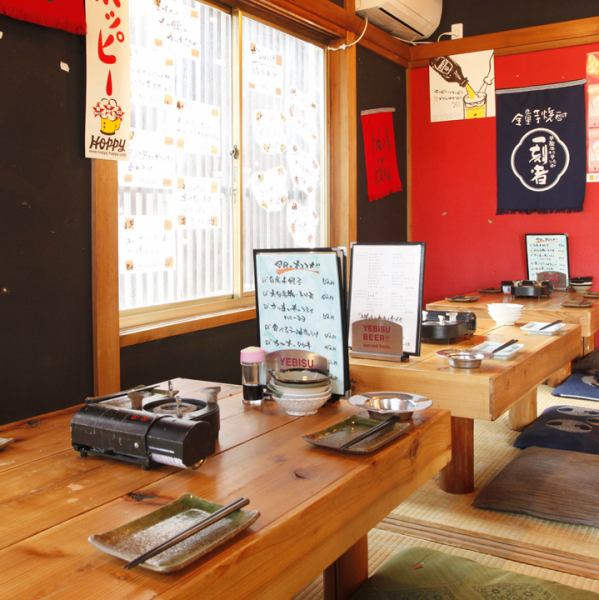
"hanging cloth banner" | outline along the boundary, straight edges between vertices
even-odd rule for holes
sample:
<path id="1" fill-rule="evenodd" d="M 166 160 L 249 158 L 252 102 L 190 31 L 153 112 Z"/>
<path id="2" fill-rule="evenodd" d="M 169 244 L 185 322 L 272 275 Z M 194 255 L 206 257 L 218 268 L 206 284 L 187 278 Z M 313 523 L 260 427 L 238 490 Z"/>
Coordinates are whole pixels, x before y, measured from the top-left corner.
<path id="1" fill-rule="evenodd" d="M 585 125 L 584 80 L 551 85 L 501 90 L 497 90 L 497 175 L 498 199 L 497 214 L 524 213 L 578 212 L 582 210 L 585 193 Z"/>
<path id="2" fill-rule="evenodd" d="M 114 160 L 127 158 L 130 133 L 129 34 L 128 0 L 105 0 L 101 2 L 94 0 L 86 0 L 87 31 L 86 42 L 86 60 L 87 70 L 85 132 L 85 157 Z"/>
<path id="3" fill-rule="evenodd" d="M 85 34 L 85 23 L 84 0 L 0 0 L 0 13 L 15 19 L 31 22 L 40 25 L 60 29 L 77 34 Z"/>
<path id="4" fill-rule="evenodd" d="M 394 108 L 382 108 L 362 111 L 361 116 L 368 194 L 368 200 L 371 202 L 402 190 L 402 185 L 399 174 L 397 163 L 393 118 Z"/>

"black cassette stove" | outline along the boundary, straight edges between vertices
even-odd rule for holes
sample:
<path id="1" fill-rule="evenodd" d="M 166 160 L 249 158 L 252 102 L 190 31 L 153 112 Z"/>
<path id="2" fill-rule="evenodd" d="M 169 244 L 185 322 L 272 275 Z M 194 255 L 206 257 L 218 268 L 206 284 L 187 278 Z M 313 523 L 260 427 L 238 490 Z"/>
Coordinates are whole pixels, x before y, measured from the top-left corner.
<path id="1" fill-rule="evenodd" d="M 471 337 L 476 329 L 476 315 L 471 312 L 445 311 L 423 311 L 421 329 L 421 338 L 423 342 L 442 343 L 453 343 L 460 339 Z"/>
<path id="2" fill-rule="evenodd" d="M 83 456 L 96 455 L 136 464 L 149 469 L 158 463 L 184 468 L 195 468 L 214 452 L 220 426 L 219 408 L 217 402 L 219 387 L 207 387 L 202 390 L 203 399 L 181 398 L 169 381 L 168 390 L 161 390 L 158 385 L 140 387 L 100 397 L 88 398 L 84 407 L 75 414 L 71 422 L 72 447 Z"/>

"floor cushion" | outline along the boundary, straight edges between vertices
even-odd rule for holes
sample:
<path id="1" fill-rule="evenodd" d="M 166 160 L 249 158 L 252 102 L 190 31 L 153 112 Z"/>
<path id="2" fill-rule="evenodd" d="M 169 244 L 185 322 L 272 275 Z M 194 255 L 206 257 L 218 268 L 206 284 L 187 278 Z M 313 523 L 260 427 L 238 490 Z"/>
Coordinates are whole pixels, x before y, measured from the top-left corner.
<path id="1" fill-rule="evenodd" d="M 476 508 L 522 513 L 559 522 L 580 524 L 599 527 L 599 503 L 597 499 L 599 488 L 599 456 L 569 451 L 531 447 L 521 452 L 480 491 L 473 504 Z"/>
<path id="2" fill-rule="evenodd" d="M 560 584 L 485 566 L 473 561 L 425 548 L 411 548 L 397 554 L 390 559 L 353 594 L 351 600 L 567 600 L 599 600 L 598 594 L 565 586 Z"/>
<path id="3" fill-rule="evenodd" d="M 595 409 L 563 405 L 557 405 L 547 409 L 520 434 L 513 443 L 516 448 L 524 448 L 533 446 L 595 454 L 599 454 L 599 406 Z"/>
<path id="4" fill-rule="evenodd" d="M 599 381 L 594 374 L 582 373 L 573 373 L 560 385 L 553 390 L 552 395 L 560 397 L 568 397 L 588 400 L 599 401 Z"/>

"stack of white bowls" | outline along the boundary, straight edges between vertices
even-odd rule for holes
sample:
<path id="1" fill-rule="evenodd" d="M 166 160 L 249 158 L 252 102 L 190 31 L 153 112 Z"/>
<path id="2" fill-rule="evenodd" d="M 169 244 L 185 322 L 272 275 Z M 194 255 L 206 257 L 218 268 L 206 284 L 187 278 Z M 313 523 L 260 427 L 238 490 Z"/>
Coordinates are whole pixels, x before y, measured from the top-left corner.
<path id="1" fill-rule="evenodd" d="M 271 371 L 267 387 L 272 396 L 283 408 L 287 414 L 295 416 L 314 415 L 320 407 L 324 405 L 331 396 L 332 388 L 329 376 L 315 371 L 303 370 L 290 370 L 286 371 Z"/>
<path id="2" fill-rule="evenodd" d="M 499 325 L 514 325 L 520 318 L 523 308 L 523 304 L 507 303 L 490 303 L 488 306 L 488 311 L 492 319 Z"/>

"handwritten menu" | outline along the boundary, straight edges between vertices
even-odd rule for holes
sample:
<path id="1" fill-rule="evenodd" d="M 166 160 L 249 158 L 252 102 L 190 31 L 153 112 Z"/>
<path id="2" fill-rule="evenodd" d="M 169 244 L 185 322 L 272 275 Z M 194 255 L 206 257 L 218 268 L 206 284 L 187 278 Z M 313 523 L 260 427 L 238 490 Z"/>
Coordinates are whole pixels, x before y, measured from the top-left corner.
<path id="1" fill-rule="evenodd" d="M 344 395 L 347 385 L 347 349 L 345 341 L 346 328 L 343 307 L 343 298 L 338 257 L 334 250 L 314 251 L 288 251 L 284 250 L 266 251 L 256 250 L 254 255 L 255 263 L 255 284 L 260 344 L 268 352 L 286 349 L 297 349 L 318 353 L 328 359 L 334 394 Z"/>
<path id="2" fill-rule="evenodd" d="M 564 274 L 566 278 L 566 283 L 569 279 L 569 263 L 568 240 L 567 234 L 525 234 L 528 271 L 528 278 L 531 280 L 537 280 L 537 274 L 551 271 Z"/>
<path id="3" fill-rule="evenodd" d="M 351 333 L 351 324 L 362 319 L 382 319 L 402 325 L 403 352 L 409 354 L 418 354 L 420 350 L 420 328 L 424 258 L 424 243 L 407 243 L 395 245 L 367 245 L 357 244 L 352 247 L 350 305 L 350 334 L 349 345 L 352 346 Z"/>

